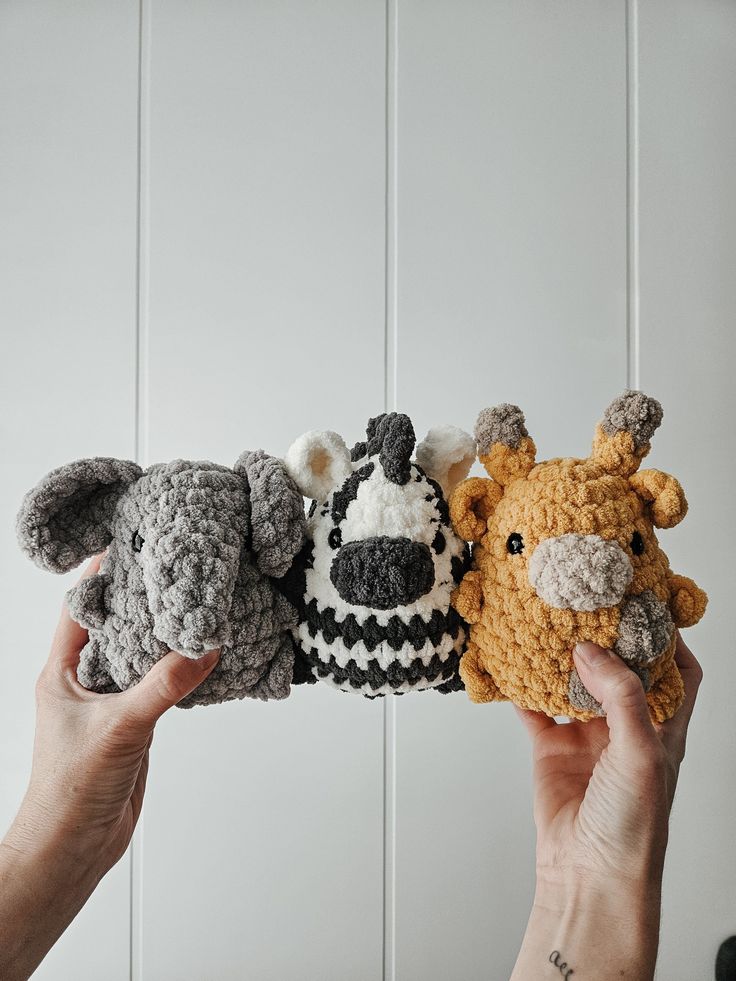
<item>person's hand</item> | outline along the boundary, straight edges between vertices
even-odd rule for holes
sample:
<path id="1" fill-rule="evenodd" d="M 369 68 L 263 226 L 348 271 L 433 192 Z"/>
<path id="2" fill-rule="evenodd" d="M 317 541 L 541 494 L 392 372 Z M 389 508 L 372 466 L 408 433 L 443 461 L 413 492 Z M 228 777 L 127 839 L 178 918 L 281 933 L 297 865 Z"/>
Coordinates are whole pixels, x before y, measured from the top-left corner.
<path id="1" fill-rule="evenodd" d="M 27 977 L 102 878 L 127 849 L 142 807 L 154 726 L 161 715 L 199 685 L 216 665 L 220 651 L 212 651 L 195 660 L 170 651 L 132 688 L 121 693 L 99 694 L 85 690 L 77 680 L 76 671 L 80 653 L 88 638 L 87 632 L 72 620 L 64 603 L 49 656 L 36 685 L 37 716 L 31 778 L 19 812 L 0 847 L 0 931 L 4 936 L 4 949 L 0 956 L 0 975 L 4 979 Z M 82 577 L 96 574 L 102 556 L 96 556 L 88 565 Z"/>
<path id="2" fill-rule="evenodd" d="M 539 958 L 545 951 L 533 948 L 544 932 L 545 910 L 557 917 L 567 915 L 577 921 L 577 936 L 570 930 L 544 943 L 560 955 L 547 963 L 558 968 L 586 970 L 598 978 L 617 977 L 616 965 L 636 963 L 637 979 L 651 977 L 656 956 L 663 863 L 668 836 L 668 820 L 686 744 L 687 731 L 702 676 L 700 665 L 678 634 L 675 658 L 684 681 L 686 699 L 674 717 L 661 725 L 651 721 L 641 681 L 618 656 L 589 644 L 579 645 L 573 656 L 580 678 L 605 711 L 605 717 L 587 722 L 572 721 L 561 724 L 541 713 L 516 708 L 532 739 L 534 766 L 534 815 L 537 828 L 537 886 L 535 905 L 514 978 L 533 977 L 531 956 L 540 972 Z M 611 943 L 612 932 L 620 930 L 639 951 Z M 584 940 L 585 918 L 599 919 L 589 924 L 592 933 Z M 595 960 L 597 948 L 606 961 Z"/>
<path id="3" fill-rule="evenodd" d="M 581 680 L 606 710 L 606 717 L 587 722 L 571 721 L 562 725 L 541 713 L 516 708 L 532 739 L 534 763 L 534 810 L 538 834 L 537 867 L 540 874 L 553 879 L 570 874 L 596 878 L 629 876 L 663 861 L 667 838 L 668 815 L 672 805 L 679 770 L 685 751 L 687 730 L 702 675 L 701 667 L 678 634 L 675 658 L 685 684 L 685 701 L 673 718 L 662 724 L 652 723 L 640 679 L 617 656 L 592 644 L 580 645 L 573 655 Z"/>

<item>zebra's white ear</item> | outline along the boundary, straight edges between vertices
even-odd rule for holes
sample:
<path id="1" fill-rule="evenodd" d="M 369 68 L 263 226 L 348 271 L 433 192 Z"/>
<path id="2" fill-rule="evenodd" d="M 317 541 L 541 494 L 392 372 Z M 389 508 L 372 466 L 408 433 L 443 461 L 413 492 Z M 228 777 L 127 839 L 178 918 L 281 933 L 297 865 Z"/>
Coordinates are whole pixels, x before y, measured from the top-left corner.
<path id="1" fill-rule="evenodd" d="M 352 470 L 349 451 L 342 437 L 337 433 L 330 431 L 309 431 L 296 439 L 288 450 L 284 460 L 287 471 L 305 497 L 317 500 L 325 500 L 331 491 L 348 477 Z"/>
<path id="2" fill-rule="evenodd" d="M 476 443 L 470 435 L 458 427 L 446 425 L 431 428 L 417 448 L 416 460 L 428 476 L 437 481 L 447 497 L 458 483 L 466 477 L 475 459 L 476 453 Z"/>

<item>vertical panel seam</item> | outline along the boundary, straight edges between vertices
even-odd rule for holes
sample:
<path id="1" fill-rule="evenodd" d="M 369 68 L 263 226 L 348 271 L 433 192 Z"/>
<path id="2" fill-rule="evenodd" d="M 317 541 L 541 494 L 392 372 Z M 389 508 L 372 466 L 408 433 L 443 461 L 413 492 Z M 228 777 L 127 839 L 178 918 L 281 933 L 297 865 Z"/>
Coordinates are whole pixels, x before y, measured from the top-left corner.
<path id="1" fill-rule="evenodd" d="M 138 54 L 136 142 L 137 146 L 136 167 L 136 207 L 135 284 L 136 298 L 135 319 L 135 461 L 144 467 L 148 460 L 148 311 L 148 185 L 150 37 L 149 0 L 138 0 Z M 129 887 L 129 981 L 139 981 L 142 977 L 142 902 L 144 810 L 130 844 Z"/>
<path id="2" fill-rule="evenodd" d="M 638 30 L 638 0 L 625 0 L 626 47 L 626 208 L 627 304 L 627 387 L 640 388 L 640 280 L 639 257 L 639 80 L 638 65 L 639 53 Z"/>
<path id="3" fill-rule="evenodd" d="M 398 322 L 397 317 L 397 218 L 396 173 L 397 136 L 396 127 L 397 37 L 398 0 L 386 0 L 385 13 L 385 231 L 384 390 L 384 410 L 389 411 L 398 408 L 397 355 Z M 388 695 L 383 701 L 383 870 L 382 975 L 383 981 L 395 981 L 395 902 L 396 880 L 395 862 L 396 844 L 396 754 L 397 698 Z"/>

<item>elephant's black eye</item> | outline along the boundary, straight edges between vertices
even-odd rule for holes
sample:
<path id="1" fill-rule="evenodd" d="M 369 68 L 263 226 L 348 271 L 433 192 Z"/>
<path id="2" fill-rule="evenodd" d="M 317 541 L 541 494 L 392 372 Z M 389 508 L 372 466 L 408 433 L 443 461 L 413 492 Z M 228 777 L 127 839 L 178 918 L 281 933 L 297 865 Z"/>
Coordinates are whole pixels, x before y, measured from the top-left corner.
<path id="1" fill-rule="evenodd" d="M 632 551 L 634 555 L 638 556 L 642 555 L 645 550 L 645 543 L 639 531 L 634 531 L 630 545 Z"/>
<path id="2" fill-rule="evenodd" d="M 522 536 L 518 533 L 512 533 L 507 540 L 506 546 L 509 553 L 514 554 L 520 554 L 524 548 L 524 544 Z"/>
<path id="3" fill-rule="evenodd" d="M 328 543 L 332 549 L 338 549 L 342 543 L 342 535 L 339 527 L 333 527 L 328 536 Z"/>
<path id="4" fill-rule="evenodd" d="M 133 536 L 132 545 L 134 552 L 141 552 L 144 542 L 144 540 L 138 531 L 136 531 Z"/>

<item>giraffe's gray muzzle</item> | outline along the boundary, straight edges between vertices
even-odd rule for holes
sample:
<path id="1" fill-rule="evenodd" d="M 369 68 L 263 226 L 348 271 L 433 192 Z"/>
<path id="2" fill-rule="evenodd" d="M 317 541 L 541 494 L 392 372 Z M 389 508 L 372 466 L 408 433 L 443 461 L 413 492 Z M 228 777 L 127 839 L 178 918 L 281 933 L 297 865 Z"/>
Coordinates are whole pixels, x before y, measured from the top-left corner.
<path id="1" fill-rule="evenodd" d="M 591 611 L 617 605 L 623 597 L 633 577 L 633 568 L 629 557 L 617 542 L 606 540 L 597 535 L 567 534 L 547 539 L 538 544 L 529 560 L 528 573 L 529 581 L 541 599 L 553 608 Z"/>

